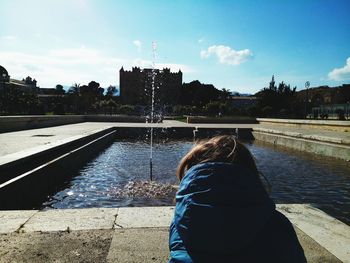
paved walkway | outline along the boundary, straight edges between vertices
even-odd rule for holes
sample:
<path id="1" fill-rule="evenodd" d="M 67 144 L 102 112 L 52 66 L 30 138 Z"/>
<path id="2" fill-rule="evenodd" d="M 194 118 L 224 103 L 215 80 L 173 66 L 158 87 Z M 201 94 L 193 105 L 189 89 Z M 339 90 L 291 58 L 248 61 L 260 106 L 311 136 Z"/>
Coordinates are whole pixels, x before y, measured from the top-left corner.
<path id="1" fill-rule="evenodd" d="M 52 127 L 35 129 L 4 133 L 0 133 L 0 156 L 11 154 L 41 146 L 50 147 L 54 145 L 62 144 L 83 137 L 100 131 L 115 126 L 115 124 L 111 123 L 98 123 L 92 122 L 90 123 L 82 123 L 65 125 Z"/>
<path id="2" fill-rule="evenodd" d="M 162 123 L 157 124 L 137 123 L 129 123 L 121 122 L 117 123 L 109 122 L 88 122 L 75 124 L 71 124 L 52 127 L 4 133 L 0 133 L 0 165 L 8 163 L 46 150 L 84 137 L 112 127 L 129 127 L 134 128 L 155 127 L 160 128 L 179 127 L 196 128 L 194 127 L 207 128 L 251 128 L 257 125 L 253 124 L 189 124 L 177 121 L 165 121 Z"/>
<path id="3" fill-rule="evenodd" d="M 121 122 L 117 123 L 105 122 L 89 122 L 51 127 L 20 131 L 14 132 L 0 133 L 0 156 L 14 153 L 31 148 L 42 146 L 48 146 L 67 142 L 81 137 L 86 136 L 111 127 L 156 127 L 160 128 L 177 127 L 182 127 L 219 128 L 249 128 L 256 127 L 258 124 L 189 124 L 178 121 L 165 120 L 163 123 L 157 124 L 135 123 L 129 123 Z"/>
<path id="4" fill-rule="evenodd" d="M 170 120 L 166 120 L 162 123 L 158 124 L 134 123 L 129 123 L 121 122 L 117 123 L 107 122 L 89 122 L 36 129 L 13 132 L 0 133 L 0 165 L 2 165 L 46 150 L 81 138 L 112 127 L 150 127 L 167 128 L 171 127 L 206 128 L 232 129 L 239 128 L 251 128 L 255 131 L 264 132 L 271 134 L 278 134 L 290 136 L 296 138 L 301 138 L 309 140 L 339 144 L 346 146 L 350 146 L 350 132 L 341 132 L 318 129 L 310 129 L 269 124 L 188 124 L 183 122 Z"/>
<path id="5" fill-rule="evenodd" d="M 0 249 L 0 262 L 121 262 L 166 262 L 169 254 L 168 249 L 168 229 L 174 213 L 174 207 L 143 207 L 141 208 L 103 208 L 36 211 L 0 211 Z M 294 225 L 299 239 L 304 249 L 308 262 L 350 262 L 350 227 L 327 215 L 323 212 L 308 205 L 278 205 L 278 209 L 288 217 Z"/>
<path id="6" fill-rule="evenodd" d="M 282 133 L 305 138 L 338 143 L 350 144 L 350 127 L 348 132 L 341 132 L 318 129 L 310 129 L 284 126 L 280 125 L 256 124 L 188 124 L 183 122 L 170 120 L 166 120 L 162 123 L 158 124 L 134 123 L 129 123 L 121 122 L 117 123 L 105 122 L 89 122 L 36 129 L 13 132 L 1 133 L 0 136 L 0 158 L 6 155 L 17 153 L 30 149 L 34 151 L 36 147 L 39 151 L 40 150 L 71 141 L 97 132 L 112 127 L 153 127 L 166 128 L 170 127 L 209 128 L 217 128 L 221 129 L 228 128 L 252 128 L 258 131 L 267 131 L 273 133 Z"/>

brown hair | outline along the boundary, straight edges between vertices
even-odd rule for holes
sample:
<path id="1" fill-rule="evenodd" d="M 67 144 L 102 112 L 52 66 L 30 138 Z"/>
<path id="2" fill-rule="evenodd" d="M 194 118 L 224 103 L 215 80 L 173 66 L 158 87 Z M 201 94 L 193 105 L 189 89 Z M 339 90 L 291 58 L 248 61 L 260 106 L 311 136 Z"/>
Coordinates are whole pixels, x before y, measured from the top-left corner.
<path id="1" fill-rule="evenodd" d="M 249 169 L 258 175 L 259 173 L 255 163 L 254 159 L 248 149 L 233 136 L 227 135 L 222 135 L 220 136 L 216 136 L 208 140 L 198 141 L 194 147 L 183 157 L 178 166 L 176 174 L 181 181 L 187 171 L 193 166 L 200 163 L 211 162 L 225 162 L 232 163 L 243 164 Z"/>

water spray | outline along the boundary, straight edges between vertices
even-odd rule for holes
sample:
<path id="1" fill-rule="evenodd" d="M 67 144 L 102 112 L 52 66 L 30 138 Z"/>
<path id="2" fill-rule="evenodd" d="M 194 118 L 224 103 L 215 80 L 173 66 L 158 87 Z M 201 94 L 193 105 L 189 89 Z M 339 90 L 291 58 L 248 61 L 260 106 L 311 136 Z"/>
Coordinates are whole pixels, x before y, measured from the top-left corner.
<path id="1" fill-rule="evenodd" d="M 152 86 L 151 84 L 152 92 L 151 111 L 151 119 L 150 138 L 150 179 L 152 182 L 153 178 L 153 134 L 153 127 L 152 127 L 154 120 L 154 110 L 155 84 L 155 79 L 156 71 L 155 67 L 156 49 L 156 43 L 154 42 L 152 42 L 152 53 L 153 57 L 152 62 Z"/>

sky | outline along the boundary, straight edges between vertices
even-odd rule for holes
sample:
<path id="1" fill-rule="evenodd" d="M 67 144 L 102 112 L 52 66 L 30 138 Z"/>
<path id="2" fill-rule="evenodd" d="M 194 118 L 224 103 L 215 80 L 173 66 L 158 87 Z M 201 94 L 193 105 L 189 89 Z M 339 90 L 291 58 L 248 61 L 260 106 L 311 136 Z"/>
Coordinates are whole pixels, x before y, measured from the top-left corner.
<path id="1" fill-rule="evenodd" d="M 184 83 L 196 80 L 213 85 L 219 89 L 224 88 L 242 93 L 254 93 L 267 86 L 273 74 L 277 83 L 282 81 L 303 90 L 306 81 L 311 82 L 311 87 L 323 85 L 336 86 L 350 82 L 350 0 L 262 0 L 258 1 L 246 0 L 170 0 L 119 0 L 0 0 L 0 64 L 8 70 L 11 78 L 20 79 L 30 76 L 36 79 L 41 88 L 53 88 L 58 84 L 70 86 L 76 83 L 83 85 L 93 80 L 99 82 L 103 88 L 112 85 L 119 86 L 119 70 L 122 66 L 128 71 L 134 66 L 150 68 L 154 60 L 157 68 L 170 67 L 173 72 L 182 71 Z M 152 43 L 156 43 L 155 57 L 153 55 Z"/>

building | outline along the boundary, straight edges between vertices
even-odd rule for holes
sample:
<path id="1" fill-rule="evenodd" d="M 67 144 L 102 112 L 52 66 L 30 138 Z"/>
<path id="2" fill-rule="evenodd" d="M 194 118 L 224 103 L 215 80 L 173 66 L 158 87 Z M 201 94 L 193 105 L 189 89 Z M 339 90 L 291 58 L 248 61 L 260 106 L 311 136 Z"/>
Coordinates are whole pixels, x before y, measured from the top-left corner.
<path id="1" fill-rule="evenodd" d="M 8 82 L 9 82 L 10 78 L 10 77 L 6 69 L 0 65 L 0 83 L 1 87 L 0 85 L 1 89 L 3 87 L 3 83 Z"/>
<path id="2" fill-rule="evenodd" d="M 341 86 L 333 87 L 325 86 L 321 86 L 302 90 L 297 93 L 297 97 L 299 101 L 308 101 L 313 107 L 317 107 L 322 105 L 335 104 L 342 104 L 350 102 L 350 84 L 344 84 Z"/>
<path id="3" fill-rule="evenodd" d="M 240 109 L 246 109 L 257 105 L 259 98 L 254 96 L 233 96 L 231 97 L 230 98 L 230 102 L 232 107 Z"/>
<path id="4" fill-rule="evenodd" d="M 8 71 L 4 67 L 0 66 L 0 114 L 6 114 L 10 112 L 20 111 L 27 106 L 24 101 L 19 98 L 25 97 L 28 98 L 37 98 L 38 89 L 36 80 L 28 76 L 27 78 L 20 80 L 10 78 Z"/>
<path id="5" fill-rule="evenodd" d="M 177 104 L 179 93 L 182 83 L 182 74 L 181 70 L 175 73 L 171 72 L 169 68 L 164 68 L 163 70 L 155 69 L 141 69 L 138 67 L 133 67 L 131 71 L 126 70 L 122 67 L 119 72 L 120 76 L 120 98 L 122 103 L 136 105 L 145 105 L 143 106 L 151 105 L 152 97 L 152 83 L 154 80 L 154 101 L 158 106 L 171 105 Z"/>
<path id="6" fill-rule="evenodd" d="M 18 90 L 22 93 L 28 93 L 37 94 L 38 90 L 37 83 L 37 81 L 28 76 L 27 78 L 20 80 L 10 78 L 10 76 L 7 71 L 4 67 L 0 66 L 0 92 L 5 92 L 6 89 L 8 91 L 12 89 L 16 89 Z"/>

